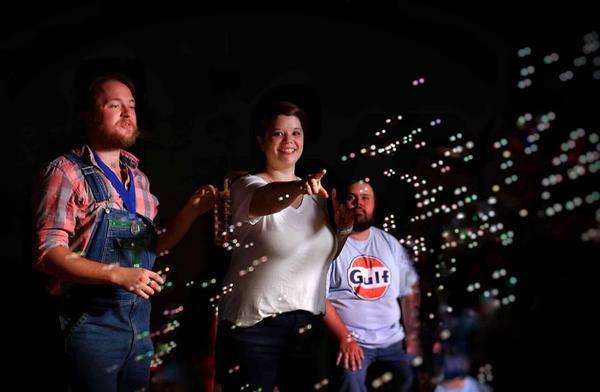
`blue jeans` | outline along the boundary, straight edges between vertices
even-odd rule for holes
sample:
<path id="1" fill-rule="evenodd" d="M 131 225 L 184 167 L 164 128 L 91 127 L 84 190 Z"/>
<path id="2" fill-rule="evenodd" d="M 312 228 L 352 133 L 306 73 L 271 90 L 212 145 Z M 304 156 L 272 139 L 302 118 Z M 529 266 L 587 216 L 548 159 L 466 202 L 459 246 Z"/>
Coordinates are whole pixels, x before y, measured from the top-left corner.
<path id="1" fill-rule="evenodd" d="M 153 347 L 148 331 L 149 326 L 150 304 L 148 300 L 139 297 L 115 306 L 105 307 L 88 307 L 68 330 L 65 341 L 65 346 L 70 383 L 74 391 L 139 391 L 148 389 L 150 377 L 150 363 L 153 353 Z"/>
<path id="2" fill-rule="evenodd" d="M 325 366 L 319 366 L 318 350 L 323 342 L 324 329 L 321 315 L 314 315 L 305 311 L 285 312 L 275 317 L 270 317 L 252 326 L 243 328 L 237 327 L 232 329 L 233 324 L 227 321 L 220 322 L 217 353 L 219 381 L 223 386 L 223 392 L 239 391 L 242 387 L 244 391 L 253 391 L 272 392 L 275 385 L 282 391 L 295 391 L 304 392 L 314 390 L 314 385 L 320 382 L 325 376 L 319 372 Z M 239 366 L 238 370 L 234 370 L 235 366 Z M 305 328 L 310 324 L 310 329 Z"/>
<path id="3" fill-rule="evenodd" d="M 412 368 L 410 364 L 410 356 L 405 352 L 401 341 L 385 348 L 371 349 L 362 347 L 364 355 L 361 369 L 354 371 L 347 369 L 342 369 L 340 392 L 367 392 L 366 381 L 368 368 L 374 362 L 379 362 L 384 363 L 389 367 L 393 377 L 392 382 L 399 386 L 398 391 L 409 391 L 413 381 L 413 375 Z"/>
<path id="4" fill-rule="evenodd" d="M 63 297 L 60 315 L 60 320 L 65 340 L 65 351 L 71 389 L 77 391 L 94 391 L 103 392 L 148 390 L 150 378 L 150 363 L 153 353 L 153 346 L 149 332 L 151 308 L 150 302 L 115 285 L 96 285 L 72 284 Z M 91 238 L 84 252 L 86 258 L 105 264 L 152 269 L 154 264 L 157 235 L 153 222 L 143 216 L 123 210 L 105 207 L 98 210 Z M 79 166 L 95 201 L 99 203 L 110 199 L 110 192 L 97 168 L 72 153 L 67 153 L 65 157 Z"/>

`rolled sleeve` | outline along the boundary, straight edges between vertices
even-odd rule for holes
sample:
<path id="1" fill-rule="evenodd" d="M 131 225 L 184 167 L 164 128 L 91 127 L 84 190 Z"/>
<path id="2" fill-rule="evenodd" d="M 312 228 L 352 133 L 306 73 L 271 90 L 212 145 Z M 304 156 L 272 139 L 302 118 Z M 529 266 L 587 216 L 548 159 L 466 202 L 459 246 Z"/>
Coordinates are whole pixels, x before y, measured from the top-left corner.
<path id="1" fill-rule="evenodd" d="M 56 247 L 61 246 L 69 248 L 69 240 L 74 234 L 77 209 L 77 196 L 71 179 L 61 168 L 56 165 L 51 165 L 45 172 L 43 177 L 39 194 L 39 201 L 35 208 L 34 222 L 36 250 L 34 261 L 36 265 L 40 264 L 49 250 Z"/>

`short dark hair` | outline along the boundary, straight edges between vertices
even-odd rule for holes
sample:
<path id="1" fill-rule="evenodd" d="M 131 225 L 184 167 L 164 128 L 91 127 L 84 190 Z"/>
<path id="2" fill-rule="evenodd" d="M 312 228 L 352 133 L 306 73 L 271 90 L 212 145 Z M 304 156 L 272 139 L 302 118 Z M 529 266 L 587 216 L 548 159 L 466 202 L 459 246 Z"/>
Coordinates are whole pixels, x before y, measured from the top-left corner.
<path id="1" fill-rule="evenodd" d="M 259 113 L 255 119 L 253 127 L 255 136 L 264 137 L 266 132 L 277 116 L 281 115 L 290 116 L 294 116 L 298 118 L 301 124 L 303 131 L 306 131 L 308 127 L 308 118 L 304 110 L 294 103 L 287 101 L 275 101 L 267 104 L 265 106 Z"/>
<path id="2" fill-rule="evenodd" d="M 375 186 L 370 179 L 362 178 L 356 178 L 346 177 L 339 180 L 337 191 L 337 198 L 339 202 L 343 202 L 347 199 L 350 186 L 356 183 L 365 183 L 370 185 L 373 190 L 373 194 L 377 200 L 377 190 Z"/>

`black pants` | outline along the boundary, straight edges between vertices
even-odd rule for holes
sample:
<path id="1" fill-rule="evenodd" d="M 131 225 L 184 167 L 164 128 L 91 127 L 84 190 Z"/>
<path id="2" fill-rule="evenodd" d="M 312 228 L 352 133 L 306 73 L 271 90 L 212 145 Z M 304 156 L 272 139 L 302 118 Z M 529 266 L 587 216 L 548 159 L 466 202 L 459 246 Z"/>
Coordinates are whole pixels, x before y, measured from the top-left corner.
<path id="1" fill-rule="evenodd" d="M 244 328 L 234 327 L 232 323 L 225 321 L 220 323 L 218 333 L 217 352 L 218 381 L 222 384 L 224 392 L 234 391 L 239 392 L 242 387 L 244 391 L 253 391 L 272 392 L 276 385 L 282 392 L 293 391 L 304 392 L 314 390 L 316 384 L 322 384 L 327 375 L 326 368 L 327 355 L 325 345 L 324 326 L 321 315 L 314 315 L 305 311 L 293 311 L 265 319 L 253 326 Z"/>

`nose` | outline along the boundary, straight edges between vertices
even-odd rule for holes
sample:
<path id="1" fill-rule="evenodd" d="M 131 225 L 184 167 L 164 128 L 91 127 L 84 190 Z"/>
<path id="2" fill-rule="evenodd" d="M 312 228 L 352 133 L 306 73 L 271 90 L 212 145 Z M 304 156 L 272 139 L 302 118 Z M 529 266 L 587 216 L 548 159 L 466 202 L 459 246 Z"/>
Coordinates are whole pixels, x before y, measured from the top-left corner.
<path id="1" fill-rule="evenodd" d="M 121 116 L 124 117 L 129 117 L 131 114 L 132 109 L 126 106 L 123 106 L 121 113 Z"/>

